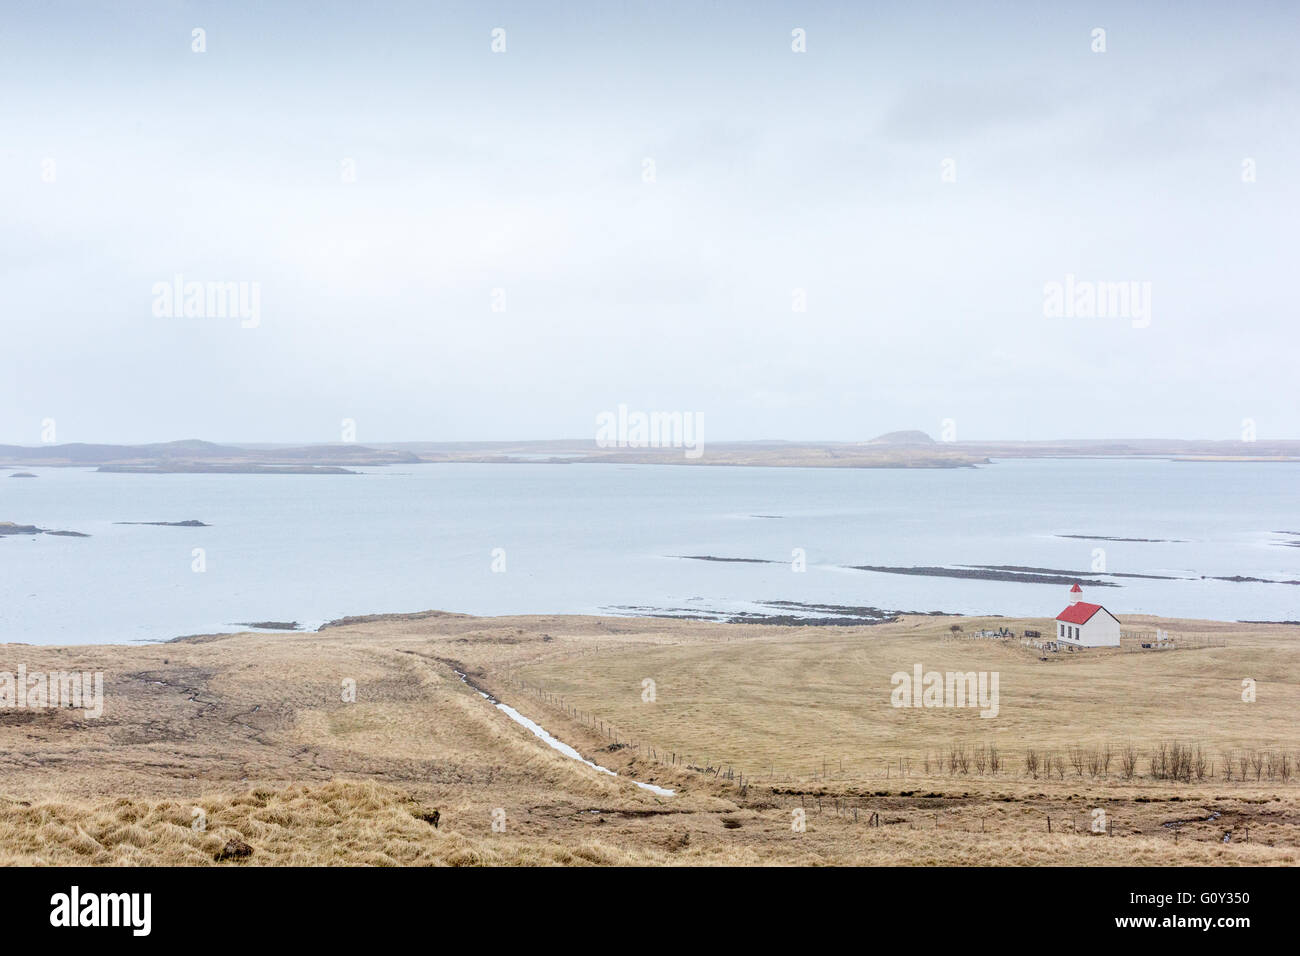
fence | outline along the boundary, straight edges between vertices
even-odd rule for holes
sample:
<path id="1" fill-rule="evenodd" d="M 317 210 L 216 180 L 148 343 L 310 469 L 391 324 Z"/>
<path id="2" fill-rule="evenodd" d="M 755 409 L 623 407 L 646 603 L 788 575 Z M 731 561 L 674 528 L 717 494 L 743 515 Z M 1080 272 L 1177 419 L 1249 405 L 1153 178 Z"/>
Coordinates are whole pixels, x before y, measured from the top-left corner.
<path id="1" fill-rule="evenodd" d="M 1202 649 L 1228 646 L 1225 638 L 1206 635 L 1190 635 L 1170 632 L 1162 629 L 1148 630 L 1134 630 L 1121 628 L 1121 649 L 1131 652 Z"/>
<path id="2" fill-rule="evenodd" d="M 1115 743 L 1026 748 L 1023 752 L 1004 751 L 990 743 L 971 747 L 959 742 L 937 752 L 925 752 L 919 760 L 912 756 L 882 758 L 860 757 L 856 767 L 851 757 L 846 775 L 844 758 L 823 757 L 806 772 L 770 763 L 756 775 L 724 761 L 665 748 L 640 738 L 555 694 L 506 672 L 492 676 L 530 695 L 611 742 L 610 750 L 628 750 L 658 765 L 696 772 L 730 784 L 744 797 L 753 783 L 770 787 L 853 782 L 871 778 L 902 781 L 950 778 L 1043 780 L 1175 784 L 1291 784 L 1300 772 L 1300 748 L 1292 752 L 1267 746 L 1228 747 L 1215 751 L 1204 745 L 1160 742 L 1146 749 Z M 863 768 L 864 762 L 881 770 Z"/>

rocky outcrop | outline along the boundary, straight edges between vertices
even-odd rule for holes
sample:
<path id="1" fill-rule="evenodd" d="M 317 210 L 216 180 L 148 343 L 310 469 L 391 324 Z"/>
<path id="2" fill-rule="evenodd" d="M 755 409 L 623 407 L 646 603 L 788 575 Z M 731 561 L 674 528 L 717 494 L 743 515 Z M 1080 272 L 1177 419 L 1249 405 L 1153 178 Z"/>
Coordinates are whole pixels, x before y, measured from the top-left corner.
<path id="1" fill-rule="evenodd" d="M 21 525 L 11 522 L 0 522 L 0 537 L 25 535 L 32 536 L 43 534 L 67 537 L 89 537 L 89 535 L 81 532 L 43 529 L 33 525 Z"/>

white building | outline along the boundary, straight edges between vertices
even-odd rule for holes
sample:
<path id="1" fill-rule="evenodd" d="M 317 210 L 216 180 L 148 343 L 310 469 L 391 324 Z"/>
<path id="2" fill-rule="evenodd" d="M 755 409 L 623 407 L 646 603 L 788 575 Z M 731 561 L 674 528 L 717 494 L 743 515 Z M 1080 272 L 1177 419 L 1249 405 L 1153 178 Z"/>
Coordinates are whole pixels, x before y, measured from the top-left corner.
<path id="1" fill-rule="evenodd" d="M 1076 583 L 1070 590 L 1071 604 L 1057 616 L 1056 640 L 1062 644 L 1078 647 L 1120 647 L 1120 622 L 1102 606 L 1081 601 L 1082 589 Z"/>

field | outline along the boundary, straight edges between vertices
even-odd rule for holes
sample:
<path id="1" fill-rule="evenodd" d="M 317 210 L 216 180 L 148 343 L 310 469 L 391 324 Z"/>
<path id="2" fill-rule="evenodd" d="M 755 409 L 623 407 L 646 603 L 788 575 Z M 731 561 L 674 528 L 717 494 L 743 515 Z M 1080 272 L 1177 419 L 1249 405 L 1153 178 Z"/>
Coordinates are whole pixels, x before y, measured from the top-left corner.
<path id="1" fill-rule="evenodd" d="M 1047 622 L 912 616 L 878 626 L 801 628 L 650 619 L 575 617 L 478 618 L 431 612 L 355 619 L 316 633 L 218 635 L 150 646 L 4 647 L 3 670 L 104 672 L 104 715 L 93 719 L 74 709 L 0 709 L 0 861 L 9 863 L 320 864 L 1284 864 L 1300 863 L 1300 649 L 1295 627 L 1126 618 L 1124 626 L 1175 633 L 1180 648 L 1047 654 L 1013 640 L 973 639 L 985 627 L 1049 630 Z M 978 707 L 893 707 L 891 676 L 922 670 L 998 674 L 997 717 L 982 718 Z M 493 694 L 619 777 L 604 774 L 552 750 L 476 690 Z M 634 786 L 627 777 L 677 791 L 665 797 Z M 1255 701 L 1242 700 L 1246 678 L 1254 680 Z"/>

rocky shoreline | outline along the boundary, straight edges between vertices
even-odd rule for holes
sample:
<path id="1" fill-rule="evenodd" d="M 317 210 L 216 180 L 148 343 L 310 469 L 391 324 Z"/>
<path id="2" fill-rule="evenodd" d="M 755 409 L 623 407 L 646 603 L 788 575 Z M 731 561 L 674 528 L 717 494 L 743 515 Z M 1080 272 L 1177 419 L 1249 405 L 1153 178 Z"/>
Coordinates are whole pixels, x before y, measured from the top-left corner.
<path id="1" fill-rule="evenodd" d="M 693 608 L 638 606 L 629 605 L 611 606 L 604 609 L 624 616 L 662 618 L 678 620 L 694 620 L 718 623 L 751 624 L 782 626 L 868 626 L 896 621 L 902 616 L 949 616 L 946 611 L 908 611 L 884 609 L 871 606 L 855 606 L 828 604 L 815 604 L 781 600 L 755 601 L 760 606 L 771 608 L 773 612 L 743 611 L 732 611 L 699 607 Z"/>
<path id="2" fill-rule="evenodd" d="M 34 536 L 43 534 L 53 536 L 87 538 L 91 535 L 75 531 L 45 529 L 32 525 L 21 525 L 11 522 L 0 522 L 0 537 L 13 536 Z"/>
<path id="3" fill-rule="evenodd" d="M 207 523 L 194 519 L 189 519 L 182 521 L 123 521 L 113 522 L 117 525 L 151 526 L 174 527 L 211 527 Z"/>
<path id="4" fill-rule="evenodd" d="M 1134 572 L 1084 571 L 1012 565 L 904 566 L 846 565 L 845 569 L 889 574 L 952 578 L 957 579 L 1067 586 L 1078 584 L 1094 587 L 1118 588 L 1124 586 L 1112 578 L 1170 581 L 1220 581 L 1224 582 L 1300 586 L 1300 580 L 1269 578 L 1239 575 L 1222 576 L 1206 575 L 1185 576 Z M 708 555 L 672 555 L 677 559 L 722 563 L 779 565 L 787 562 L 770 559 Z"/>
<path id="5" fill-rule="evenodd" d="M 198 462 L 168 464 L 108 464 L 99 466 L 95 471 L 105 473 L 148 474 L 245 474 L 262 475 L 283 474 L 306 475 L 359 475 L 359 472 L 338 466 L 314 465 L 264 465 L 244 463 L 237 464 Z"/>

